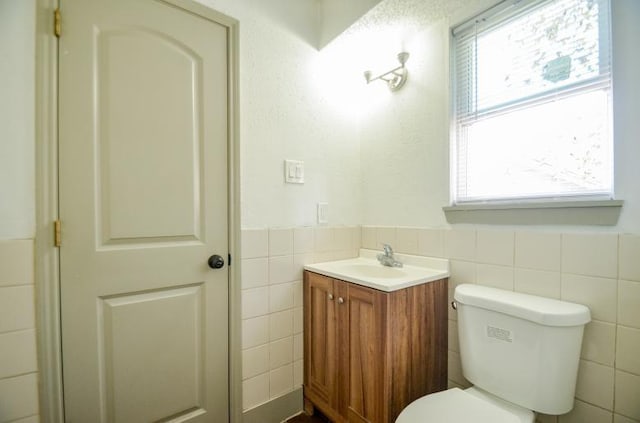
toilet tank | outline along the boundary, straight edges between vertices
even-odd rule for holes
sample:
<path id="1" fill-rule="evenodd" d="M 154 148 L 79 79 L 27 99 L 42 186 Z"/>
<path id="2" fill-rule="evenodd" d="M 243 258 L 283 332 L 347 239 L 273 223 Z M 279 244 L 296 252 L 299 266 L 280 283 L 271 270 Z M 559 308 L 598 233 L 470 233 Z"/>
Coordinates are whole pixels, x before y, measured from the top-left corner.
<path id="1" fill-rule="evenodd" d="M 463 284 L 456 287 L 454 297 L 457 304 L 458 332 L 463 375 L 476 386 L 503 399 L 529 409 L 547 414 L 564 414 L 573 408 L 575 389 L 584 325 L 590 321 L 590 310 L 583 305 L 476 285 Z"/>

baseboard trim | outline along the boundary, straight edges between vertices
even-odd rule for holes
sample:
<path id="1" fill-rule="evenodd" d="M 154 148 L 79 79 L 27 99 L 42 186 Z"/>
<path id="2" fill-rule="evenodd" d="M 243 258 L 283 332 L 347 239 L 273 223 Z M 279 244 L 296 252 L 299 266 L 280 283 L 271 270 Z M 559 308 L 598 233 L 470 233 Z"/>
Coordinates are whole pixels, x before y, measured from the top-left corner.
<path id="1" fill-rule="evenodd" d="M 243 412 L 243 423 L 282 423 L 288 418 L 301 412 L 303 408 L 303 391 L 301 387 L 293 391 L 249 410 Z"/>

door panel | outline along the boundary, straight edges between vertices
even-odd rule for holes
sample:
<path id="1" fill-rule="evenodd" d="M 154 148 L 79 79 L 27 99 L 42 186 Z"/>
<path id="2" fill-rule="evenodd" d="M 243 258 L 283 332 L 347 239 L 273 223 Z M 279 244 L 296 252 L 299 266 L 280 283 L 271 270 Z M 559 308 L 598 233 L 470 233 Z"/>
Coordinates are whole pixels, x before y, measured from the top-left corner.
<path id="1" fill-rule="evenodd" d="M 97 163 L 100 173 L 101 224 L 104 242 L 130 241 L 137 238 L 201 239 L 202 199 L 200 189 L 203 185 L 202 107 L 202 58 L 187 47 L 168 37 L 145 29 L 131 28 L 99 28 L 95 29 L 97 61 L 95 71 L 99 84 L 96 96 L 99 125 L 97 137 L 98 151 Z"/>
<path id="2" fill-rule="evenodd" d="M 305 385 L 327 405 L 333 406 L 336 394 L 335 383 L 335 372 L 337 359 L 336 340 L 336 319 L 334 301 L 330 299 L 334 294 L 334 282 L 330 278 L 313 273 L 305 272 L 305 302 L 304 306 L 305 318 L 305 330 L 308 334 L 305 349 Z"/>
<path id="3" fill-rule="evenodd" d="M 350 284 L 348 288 L 348 296 L 349 354 L 348 358 L 349 366 L 349 393 L 348 397 L 349 421 L 360 422 L 383 422 L 383 405 L 380 399 L 384 398 L 383 393 L 385 330 L 384 332 L 385 310 L 383 293 L 368 288 L 360 287 Z"/>
<path id="4" fill-rule="evenodd" d="M 203 350 L 202 337 L 204 318 L 202 314 L 203 289 L 201 285 L 101 299 L 102 324 L 99 329 L 104 363 L 101 391 L 108 408 L 108 414 L 115 421 L 154 421 L 188 410 L 203 412 L 200 399 L 204 396 L 203 388 L 204 364 L 202 360 L 207 352 Z M 172 386 L 173 390 L 166 390 L 165 386 Z"/>
<path id="5" fill-rule="evenodd" d="M 60 216 L 63 226 L 63 243 L 60 250 L 62 331 L 65 410 L 67 422 L 132 422 L 145 421 L 228 422 L 228 267 L 212 271 L 207 265 L 207 258 L 215 252 L 226 258 L 228 251 L 227 159 L 228 137 L 227 27 L 158 0 L 62 0 L 63 34 L 60 40 L 59 100 Z"/>

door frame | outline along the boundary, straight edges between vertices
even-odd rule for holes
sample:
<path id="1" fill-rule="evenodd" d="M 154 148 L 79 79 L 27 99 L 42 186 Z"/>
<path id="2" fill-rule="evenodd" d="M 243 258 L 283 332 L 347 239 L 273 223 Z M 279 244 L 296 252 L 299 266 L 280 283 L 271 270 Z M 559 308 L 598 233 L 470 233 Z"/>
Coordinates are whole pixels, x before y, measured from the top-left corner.
<path id="1" fill-rule="evenodd" d="M 64 423 L 61 337 L 59 249 L 54 246 L 54 222 L 59 218 L 58 185 L 58 40 L 54 34 L 54 11 L 59 5 L 59 0 L 36 0 L 35 124 L 36 138 L 36 173 L 35 177 L 36 209 L 35 260 L 34 265 L 39 382 L 40 418 L 44 423 Z M 240 423 L 242 419 L 241 345 L 240 248 L 240 186 L 239 103 L 239 21 L 191 0 L 158 0 L 213 21 L 227 28 L 228 40 L 228 161 L 229 252 L 234 259 L 229 271 L 229 358 L 229 415 L 231 423 Z M 64 15 L 62 31 L 64 37 Z"/>

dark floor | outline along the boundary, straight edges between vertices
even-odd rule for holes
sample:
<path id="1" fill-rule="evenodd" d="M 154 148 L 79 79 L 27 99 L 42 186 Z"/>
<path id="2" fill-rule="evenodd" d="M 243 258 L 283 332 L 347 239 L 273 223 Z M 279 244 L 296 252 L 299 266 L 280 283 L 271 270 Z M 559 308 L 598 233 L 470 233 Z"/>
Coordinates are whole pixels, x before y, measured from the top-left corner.
<path id="1" fill-rule="evenodd" d="M 320 414 L 316 410 L 316 414 L 314 416 L 310 416 L 304 413 L 293 417 L 289 419 L 286 423 L 330 423 L 330 420 Z"/>

